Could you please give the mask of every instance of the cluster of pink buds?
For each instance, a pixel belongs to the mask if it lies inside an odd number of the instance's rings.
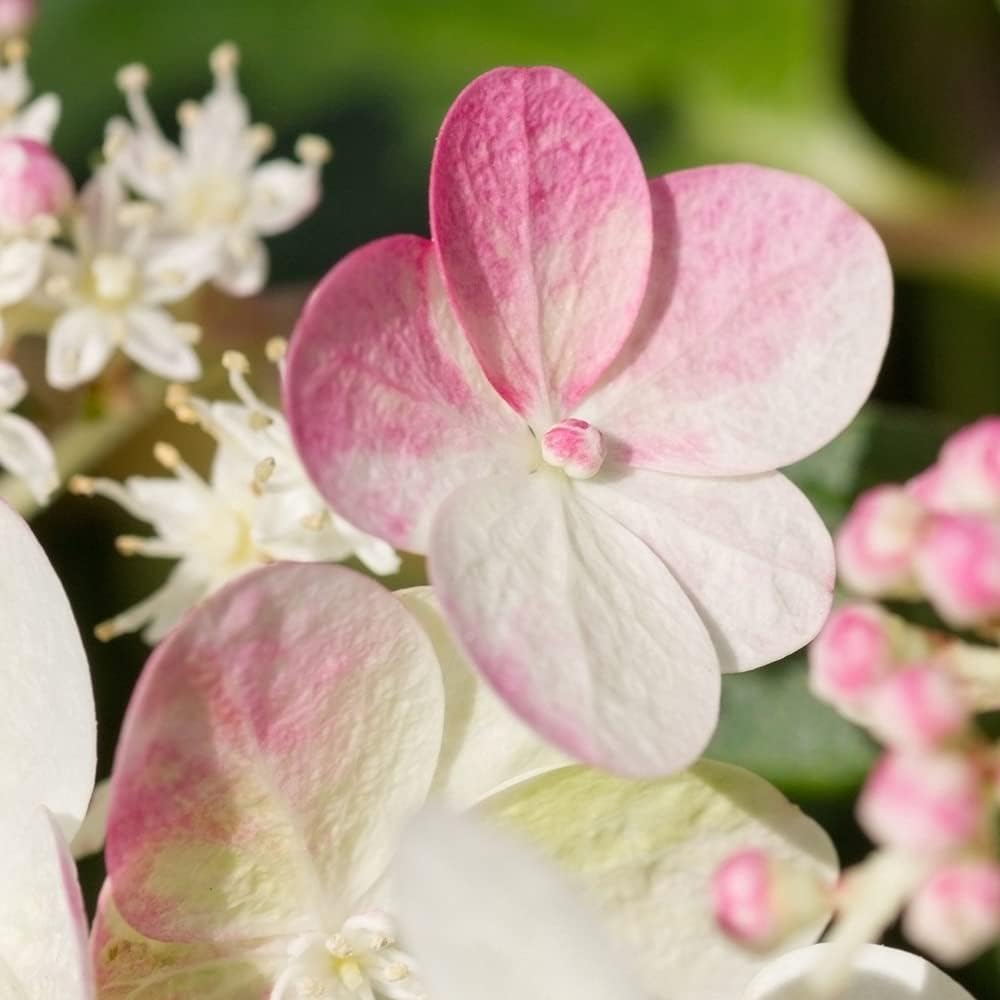
[[[827,938],[832,945],[812,984],[820,995],[833,995],[852,956],[865,942],[877,939],[901,914],[903,930],[914,944],[946,965],[966,962],[1000,938],[1000,857],[995,832],[1000,793],[1000,749],[976,725],[976,713],[1000,707],[1000,662],[997,649],[913,624],[872,603],[849,603],[837,608],[808,652],[812,693],[869,732],[885,749],[864,784],[857,806],[858,821],[877,849],[847,873],[825,898],[838,915]],[[995,640],[1000,619],[1000,418],[985,418],[959,432],[946,442],[936,463],[903,486],[881,485],[861,495],[836,538],[841,580],[866,596],[928,601],[946,623]],[[713,892],[717,922],[731,938],[754,949],[770,949],[802,927],[823,899],[823,887],[796,879],[774,858],[742,854],[731,857],[716,871]]]
[[[946,442],[935,464],[902,486],[881,485],[862,495],[846,519],[837,537],[838,563],[842,581],[853,590],[870,597],[927,600],[947,624],[994,636],[1000,616],[1000,417],[987,417],[959,431]]]

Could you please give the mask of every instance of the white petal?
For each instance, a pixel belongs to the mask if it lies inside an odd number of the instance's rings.
[[[272,160],[255,170],[251,178],[249,220],[254,229],[260,234],[268,236],[284,232],[296,225],[315,208],[321,196],[320,177],[316,168],[286,160]]]
[[[442,747],[432,790],[454,809],[465,809],[506,786],[568,763],[564,755],[539,739],[527,726],[516,717],[478,676],[454,644],[441,615],[434,593],[429,586],[397,592],[397,596],[416,618],[432,642],[441,667],[445,693],[445,715]]]
[[[229,294],[239,297],[244,297],[255,294],[261,290],[266,283],[269,269],[269,259],[267,250],[263,242],[251,234],[245,233],[238,236],[237,248],[228,243],[223,249],[214,282],[218,287]]]
[[[566,476],[544,469],[532,475],[498,476],[461,486],[439,508],[431,531],[429,571],[445,617],[467,655],[511,708],[544,738],[578,759],[631,776],[662,775],[683,769],[701,754],[716,725],[721,682],[718,657],[701,618],[668,569],[643,542],[598,508],[581,500]]]
[[[46,379],[51,386],[58,389],[69,389],[95,378],[104,368],[114,348],[114,334],[108,317],[97,309],[90,307],[82,307],[69,310],[59,317],[50,330],[46,361]]]
[[[831,537],[810,502],[780,473],[722,479],[679,476],[637,469],[580,483],[580,492],[645,542],[663,560],[694,603],[711,634],[725,671],[748,670],[782,658],[814,638],[829,614],[834,580],[834,558]]]
[[[220,242],[215,234],[200,234],[192,237],[162,239],[150,245],[143,256],[143,302],[152,305],[176,302],[185,298],[201,285],[211,279],[219,264]]]
[[[133,307],[126,313],[127,333],[121,348],[132,360],[149,371],[166,379],[183,382],[193,381],[201,376],[201,365],[197,353],[179,334],[175,322],[165,311],[155,308]]]
[[[38,283],[42,272],[45,253],[45,244],[41,241],[25,239],[15,239],[0,246],[0,306],[8,306],[18,303],[30,294]]]
[[[558,874],[525,846],[476,820],[428,808],[413,821],[402,842],[395,869],[396,909],[408,951],[412,952],[430,996],[440,1000],[641,1000],[643,994],[580,897]]]
[[[88,953],[86,920],[74,865],[60,831],[45,808],[37,807],[11,814],[5,806],[0,847],[0,962],[20,984],[21,992],[13,995],[20,1000],[88,1000],[94,997],[94,979]]]
[[[29,138],[42,143],[49,144],[61,114],[61,102],[57,95],[49,93],[40,96],[27,105],[8,125],[8,134]]]
[[[765,780],[741,768],[704,760],[687,771],[666,779],[634,782],[577,766],[563,768],[508,788],[482,804],[482,811],[523,835],[566,871],[579,878],[615,941],[632,955],[649,997],[658,1000],[731,1000],[767,961],[730,942],[717,928],[711,909],[710,884],[716,868],[737,850],[756,849],[821,886],[833,886],[838,868],[835,850],[827,833]],[[795,936],[790,946],[812,943],[823,929],[830,912],[821,912]]]
[[[5,815],[20,803],[43,803],[59,818],[67,837],[71,837],[84,816],[93,786],[96,761],[96,729],[89,671],[81,640],[63,588],[28,526],[6,506],[0,503],[0,687],[3,694],[0,733],[0,797]]]
[[[60,483],[54,453],[46,437],[32,423],[17,415],[0,413],[0,465],[17,477],[23,479],[38,502],[45,503]]]
[[[0,410],[8,410],[13,408],[23,399],[27,392],[27,383],[17,367],[9,362],[0,360]]]
[[[853,965],[853,977],[847,988],[839,994],[837,1000],[974,1000],[968,992],[952,979],[920,956],[900,950],[876,945],[867,945],[858,954]],[[743,1000],[800,1000],[804,995],[809,972],[818,964],[829,945],[820,944],[790,952],[773,961],[755,978],[743,995]]]

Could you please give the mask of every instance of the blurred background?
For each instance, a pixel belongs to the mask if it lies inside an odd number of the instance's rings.
[[[268,336],[288,334],[302,290],[350,248],[399,230],[426,233],[426,182],[436,128],[453,97],[475,75],[498,64],[554,63],[576,74],[608,103],[630,130],[650,174],[705,162],[751,160],[812,175],[837,191],[874,221],[888,244],[899,279],[894,337],[874,407],[825,453],[793,472],[833,524],[860,487],[883,479],[904,479],[929,463],[942,436],[958,422],[1000,408],[1000,14],[992,0],[633,0],[509,0],[497,5],[401,0],[42,0],[42,15],[32,36],[31,73],[38,90],[61,94],[65,111],[53,145],[81,181],[99,148],[107,118],[123,109],[113,74],[125,62],[144,61],[152,71],[151,99],[168,129],[179,101],[206,92],[209,49],[228,38],[243,52],[241,77],[256,118],[275,126],[278,154],[289,154],[297,134],[313,131],[331,139],[337,153],[326,174],[326,199],[313,218],[272,244],[274,295],[263,305],[210,303],[221,337],[253,354]],[[728,682],[715,755],[749,766],[773,780],[829,827],[849,863],[865,849],[851,818],[851,803],[874,752],[865,737],[808,698],[799,657]],[[113,536],[137,528],[103,502],[64,497],[34,522],[65,580],[84,631],[149,592],[168,567],[115,555]],[[102,774],[109,769],[120,716],[147,651],[139,639],[128,637],[90,648],[100,706]],[[126,441],[91,471],[116,476],[160,472],[149,456],[153,441],[177,432],[166,418],[130,424]],[[1000,962],[994,953],[963,973],[979,1000],[1000,997]],[[84,866],[91,889],[101,877],[97,861]],[[410,562],[404,579],[419,579],[420,565]],[[193,431],[186,452],[203,446]]]

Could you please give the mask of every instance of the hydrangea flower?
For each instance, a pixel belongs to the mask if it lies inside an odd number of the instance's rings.
[[[68,602],[54,571],[25,523],[0,502],[0,548],[5,556],[0,578],[0,684],[4,693],[4,714],[0,729],[0,888],[0,994],[19,1000],[92,1000],[94,984],[86,946],[86,922],[73,864],[66,845],[81,823],[93,787],[96,758],[96,729],[88,666]]]
[[[32,86],[26,70],[27,45],[19,39],[13,39],[4,43],[0,65],[0,137],[16,136],[31,139],[46,144],[50,143],[61,112],[61,102],[55,94],[45,94],[31,100]]]
[[[27,391],[27,385],[18,369],[8,362],[0,361],[0,466],[15,476],[24,480],[32,494],[40,504],[46,502],[59,483],[54,454],[46,437],[29,421],[11,411],[21,402]]]
[[[293,448],[284,415],[258,398],[246,380],[250,362],[240,352],[228,351],[222,359],[238,402],[203,400],[176,384],[168,392],[168,401],[181,421],[198,424],[218,442],[209,476],[204,480],[185,463],[175,447],[160,442],[153,452],[174,478],[130,477],[122,484],[107,479],[75,476],[69,487],[78,494],[104,496],[155,528],[154,537],[122,536],[116,542],[121,553],[179,560],[163,586],[147,598],[97,627],[97,637],[106,640],[144,627],[144,639],[157,643],[191,607],[235,576],[272,561],[339,561],[355,557],[374,573],[385,575],[397,572],[401,561],[391,546],[356,529],[328,507],[307,478]],[[284,342],[274,340],[268,346],[280,366]]]
[[[706,1000],[728,996],[732,977],[748,981],[760,963],[711,932],[710,916],[689,890],[735,844],[757,844],[833,880],[836,860],[825,833],[759,778],[738,769],[709,763],[671,779],[633,783],[571,764],[536,737],[471,673],[453,645],[427,588],[394,595],[357,573],[336,566],[278,564],[240,577],[195,610],[153,653],[128,712],[113,773],[106,858],[109,874],[92,940],[102,997],[263,996],[284,1000],[306,996],[351,996],[406,1000],[424,995],[420,968],[396,927],[392,887],[387,877],[404,820],[433,796],[457,810],[476,808],[517,827],[584,875],[617,931],[649,957],[641,971],[656,997],[668,995],[672,982],[692,980],[704,986]],[[825,914],[802,938],[814,940]]]
[[[201,375],[201,364],[192,346],[199,332],[192,324],[177,322],[164,306],[184,298],[207,278],[214,261],[196,239],[165,239],[154,234],[155,210],[150,204],[128,201],[117,174],[106,166],[99,169],[82,191],[72,233],[75,252],[50,250],[51,274],[44,285],[45,302],[59,312],[50,330],[46,364],[46,380],[55,388],[68,389],[97,377],[118,347],[138,365],[160,376],[177,381],[192,381]]]
[[[706,167],[646,181],[636,151],[611,112],[580,83],[557,69],[496,69],[473,82],[452,105],[438,137],[430,179],[431,240],[400,235],[366,245],[336,265],[308,302],[292,341],[286,387],[290,424],[304,463],[323,495],[352,522],[403,549],[428,553],[431,578],[450,626],[473,662],[513,709],[548,739],[580,759],[639,776],[679,769],[700,753],[717,721],[720,674],[770,663],[813,638],[829,610],[834,567],[829,537],[807,500],[775,469],[808,455],[848,423],[870,390],[886,346],[891,310],[891,277],[883,246],[868,224],[821,186],[803,178],[747,165]]]
[[[230,42],[217,47],[209,58],[215,86],[203,102],[185,101],[177,111],[181,129],[179,146],[166,140],[144,95],[150,77],[145,67],[135,64],[121,69],[117,80],[127,99],[131,122],[116,118],[109,125],[106,146],[108,160],[136,193],[161,207],[165,232],[197,237],[215,259],[214,283],[232,295],[245,296],[258,292],[267,281],[268,255],[261,237],[274,235],[292,228],[314,209],[321,195],[320,170],[331,154],[328,143],[316,136],[301,136],[296,148],[299,162],[281,158],[258,164],[273,143],[273,132],[268,126],[251,124],[248,107],[237,81],[238,50]]]
[[[685,1000],[703,1000],[708,997],[749,1000],[798,1000],[829,995],[808,991],[809,977],[827,946],[821,945],[796,949],[768,963],[752,981],[733,975],[719,992],[706,991],[695,976],[665,979],[651,994],[635,971],[647,956],[615,947],[584,897],[553,868],[516,840],[471,819],[427,809],[408,829],[397,860],[397,896],[401,926],[411,940],[433,1000],[511,1000],[637,1000],[651,996]],[[836,996],[846,1000],[972,1000],[959,985],[919,956],[871,945],[855,959],[847,989]],[[674,945],[677,965],[698,952]],[[684,910],[689,904],[682,897],[675,905]]]

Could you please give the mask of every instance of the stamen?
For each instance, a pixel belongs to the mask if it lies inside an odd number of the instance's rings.
[[[192,100],[185,100],[177,107],[177,118],[178,122],[182,128],[191,128],[198,122],[202,115],[202,109],[196,101]]]
[[[272,418],[266,414],[260,411],[254,411],[249,416],[248,421],[250,428],[256,431],[264,430],[271,426],[274,422]]]
[[[267,457],[257,463],[254,469],[253,484],[254,488],[258,491],[264,486],[273,475],[276,468],[276,460],[272,457]]]
[[[168,601],[171,595],[165,587],[120,614],[97,625],[94,630],[95,637],[102,642],[107,642],[121,635],[136,631],[151,621]]]
[[[139,520],[148,521],[149,513],[136,502],[126,488],[114,480],[103,478],[93,478],[81,475],[74,475],[69,482],[68,489],[75,495],[91,497],[100,496],[110,500],[119,506],[129,514]]]
[[[300,523],[306,530],[319,532],[329,523],[330,517],[328,510],[323,509],[302,518]]]
[[[9,64],[23,64],[27,59],[30,52],[30,48],[27,42],[22,38],[12,38],[5,43],[3,47],[3,56],[5,61]]]
[[[272,149],[275,141],[274,130],[269,126],[265,124],[254,124],[247,130],[246,137],[251,148],[258,156],[262,156]]]
[[[158,442],[153,449],[154,458],[166,469],[183,481],[203,488],[207,488],[203,479],[188,465],[182,460],[177,449],[172,445],[165,442]]]
[[[331,144],[325,139],[319,136],[311,134],[303,134],[297,141],[295,147],[295,155],[305,165],[318,167],[328,162],[333,157],[333,150]]]
[[[182,340],[191,345],[197,345],[201,341],[203,333],[201,326],[192,322],[178,322],[174,324],[174,332]]]
[[[239,50],[235,43],[227,41],[219,45],[211,52],[209,60],[211,70],[216,79],[217,84],[233,85],[235,81],[235,74],[239,64],[240,58]]]
[[[183,548],[156,537],[147,538],[131,535],[120,535],[115,540],[115,547],[120,554],[127,557],[138,555],[153,558],[165,558],[176,559],[183,558],[186,554]]]
[[[145,93],[150,81],[149,69],[141,63],[132,63],[121,68],[115,76],[116,84],[125,97],[129,113],[136,125],[142,130],[158,138],[162,138],[161,130],[146,97]]]
[[[115,78],[116,86],[124,93],[144,90],[149,86],[150,75],[147,67],[140,63],[131,63],[119,69]]]
[[[274,364],[278,364],[283,361],[286,355],[288,343],[286,339],[281,337],[273,337],[268,340],[265,346],[265,354],[268,360]]]

